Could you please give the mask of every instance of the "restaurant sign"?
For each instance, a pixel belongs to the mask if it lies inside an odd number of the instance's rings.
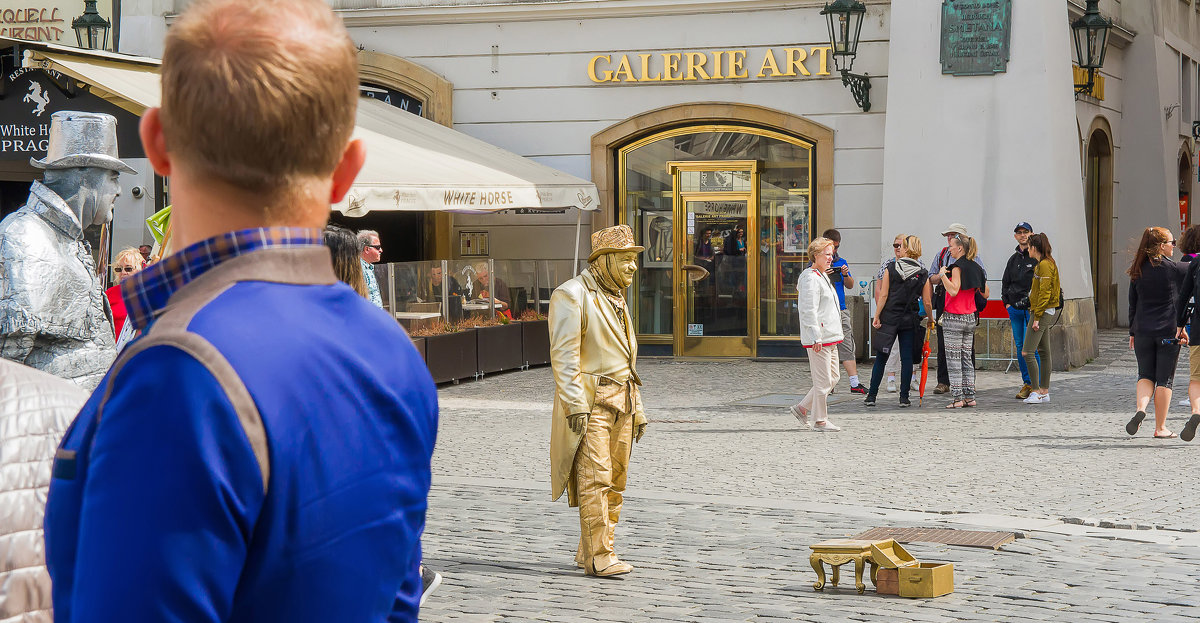
[[[984,75],[1005,72],[1010,55],[1011,0],[943,0],[941,23],[941,39],[940,54],[942,73],[959,76]]]
[[[727,50],[686,51],[626,54],[604,54],[593,56],[587,65],[587,75],[593,83],[638,83],[684,81],[706,81],[829,76],[830,45],[758,50],[751,51],[746,49]]]
[[[73,95],[63,89],[73,79],[53,70],[33,68],[11,69],[3,76],[4,84],[3,97],[0,97],[0,160],[15,160],[28,162],[30,158],[43,158],[47,152],[51,115],[56,112],[66,110],[107,113],[117,118],[118,148],[122,158],[143,158],[144,154],[138,134],[138,117],[85,90],[76,90]]]
[[[70,22],[83,13],[84,3],[79,0],[41,0],[37,3],[26,0],[0,0],[0,36],[23,40],[43,42],[72,46],[78,46],[78,40]],[[110,1],[102,0],[96,3],[100,16],[107,20],[112,21]]]

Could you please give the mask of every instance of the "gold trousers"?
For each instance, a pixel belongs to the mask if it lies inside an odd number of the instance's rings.
[[[627,385],[611,383],[598,386],[594,406],[588,418],[586,430],[575,457],[572,477],[577,490],[581,535],[576,558],[577,563],[584,567],[594,564],[594,570],[601,570],[618,561],[614,551],[614,534],[622,506],[633,433],[633,417],[631,413],[629,389]]]

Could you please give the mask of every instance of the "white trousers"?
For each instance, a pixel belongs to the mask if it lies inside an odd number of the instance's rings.
[[[823,422],[828,420],[827,397],[840,379],[839,362],[836,346],[828,346],[822,348],[820,352],[815,352],[813,348],[806,349],[810,365],[810,371],[812,379],[812,387],[799,404],[801,408],[808,412],[815,422]]]

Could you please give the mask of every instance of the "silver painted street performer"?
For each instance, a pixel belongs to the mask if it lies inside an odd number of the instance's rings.
[[[27,204],[0,222],[0,356],[75,382],[87,390],[94,389],[115,358],[115,339],[96,268],[83,234],[85,228],[110,222],[115,200],[120,193],[118,174],[136,172],[118,158],[115,118],[108,114],[62,111],[52,115],[47,156],[44,160],[30,159],[33,166],[45,170],[44,181],[33,183]]]
[[[634,568],[619,559],[614,551],[614,534],[621,510],[632,443],[641,439],[647,425],[639,390],[641,381],[635,370],[637,342],[624,295],[637,269],[637,255],[644,247],[634,245],[632,230],[624,224],[595,232],[591,237],[592,249],[587,270],[556,288],[551,298],[548,318],[551,346],[551,362],[556,386],[551,437],[552,498],[558,500],[566,489],[569,505],[579,507],[581,534],[575,561],[589,575],[608,577],[629,573]]]

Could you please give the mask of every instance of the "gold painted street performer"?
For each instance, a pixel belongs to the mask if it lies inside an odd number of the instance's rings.
[[[136,172],[118,158],[115,117],[100,113],[62,111],[52,114],[47,157],[30,163],[46,171],[42,182],[33,182],[27,204],[0,222],[0,356],[64,378],[90,391],[95,388],[116,357],[115,338],[96,268],[83,233],[86,228],[107,224],[112,218],[115,199],[120,195],[119,174]]]
[[[635,245],[632,230],[624,224],[595,232],[591,237],[592,249],[587,270],[555,289],[548,309],[552,367],[556,386],[551,437],[552,498],[557,501],[566,489],[570,506],[579,508],[581,535],[575,561],[589,575],[608,577],[629,573],[634,567],[620,560],[614,552],[614,534],[621,510],[632,443],[640,440],[647,426],[639,390],[641,381],[635,370],[637,347],[635,333],[624,296],[637,269],[637,254],[644,248]]]

